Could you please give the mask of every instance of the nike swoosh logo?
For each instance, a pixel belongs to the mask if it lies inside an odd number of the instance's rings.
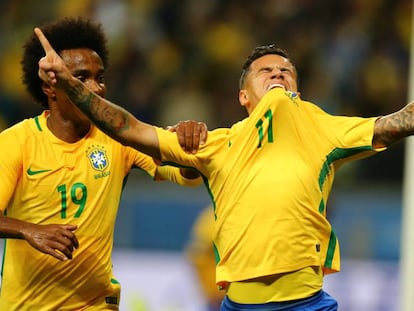
[[[35,170],[33,170],[29,167],[27,170],[27,174],[31,176],[34,175],[47,172],[52,171],[51,169]]]

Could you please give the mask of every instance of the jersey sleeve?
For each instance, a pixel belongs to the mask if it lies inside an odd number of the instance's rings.
[[[153,158],[134,149],[129,147],[126,147],[129,154],[128,161],[132,161],[130,166],[138,168],[146,172],[153,180],[158,181],[162,181],[166,180],[184,186],[197,186],[201,184],[202,180],[201,176],[193,179],[189,179],[183,176],[180,171],[180,168],[168,165],[159,165]]]
[[[231,129],[227,128],[220,128],[209,131],[207,142],[200,146],[196,154],[190,154],[185,152],[181,147],[175,134],[161,128],[156,127],[156,131],[158,137],[161,160],[164,165],[170,165],[180,167],[185,167],[192,168],[198,171],[200,175],[208,179],[222,167],[217,163],[222,163],[227,155],[227,151],[231,143],[230,139],[231,133]]]
[[[208,143],[206,145],[200,146],[199,150],[196,155],[187,154],[181,147],[179,144],[175,133],[170,132],[161,128],[156,127],[157,134],[159,141],[160,150],[161,156],[161,161],[165,164],[182,167],[190,167],[194,168],[198,170],[202,169],[201,162],[201,158],[205,157],[206,151],[205,147]]]
[[[18,181],[21,176],[22,172],[22,146],[13,131],[8,129],[0,133],[0,146],[4,147],[0,153],[0,171],[1,175],[0,182],[0,212],[4,213],[15,190]]]
[[[156,172],[155,180],[159,181],[160,180],[167,180],[180,185],[193,187],[194,186],[198,186],[202,183],[202,179],[201,176],[196,177],[198,178],[190,179],[185,177],[181,174],[180,169],[180,168],[168,165],[166,166],[158,166]]]
[[[334,116],[327,113],[315,105],[311,104],[309,109],[313,110],[314,122],[317,123],[321,134],[325,136],[330,141],[332,145],[338,148],[358,148],[363,146],[369,148],[373,151],[372,143],[374,132],[374,128],[377,117],[365,118],[361,117],[339,116]],[[382,148],[374,151],[381,151],[387,148]]]
[[[126,163],[125,168],[127,170],[131,167],[140,169],[147,173],[151,178],[155,179],[157,168],[157,164],[152,157],[140,152],[133,148],[129,147],[123,147],[126,149],[123,151],[127,153],[127,156],[125,158]]]

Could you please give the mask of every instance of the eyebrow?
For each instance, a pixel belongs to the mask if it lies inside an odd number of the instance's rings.
[[[261,67],[257,69],[257,72],[270,71],[271,71],[275,68],[279,69],[280,70],[289,70],[291,72],[295,72],[295,70],[293,66],[285,65],[287,66],[267,66]]]
[[[265,66],[260,68],[259,67],[258,72],[265,71],[269,71],[273,70],[273,67],[267,66]]]
[[[85,76],[91,74],[91,70],[87,69],[77,69],[73,71],[72,70],[72,75],[75,76],[80,75]],[[106,71],[103,69],[99,69],[97,72],[98,76],[100,74],[102,74]]]

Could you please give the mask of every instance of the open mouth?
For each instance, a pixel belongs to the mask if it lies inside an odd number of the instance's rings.
[[[281,84],[277,83],[273,83],[271,84],[267,87],[267,91],[271,90],[272,89],[280,87],[278,88],[284,88],[282,89],[286,90],[285,86]]]

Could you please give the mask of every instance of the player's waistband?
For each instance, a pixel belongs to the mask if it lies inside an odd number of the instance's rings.
[[[273,302],[261,304],[242,304],[236,303],[232,301],[226,296],[223,301],[221,311],[248,311],[252,310],[259,311],[283,311],[296,310],[299,308],[303,308],[307,306],[312,306],[318,304],[321,302],[328,307],[328,303],[331,307],[332,305],[332,310],[336,310],[337,306],[336,300],[331,297],[326,293],[322,290],[321,290],[312,296],[307,298],[283,302]]]
[[[264,276],[259,278],[235,282],[230,283],[226,288],[226,293],[229,299],[235,302],[243,304],[257,304],[273,302],[293,301],[297,299],[301,299],[313,296],[322,289],[323,283],[323,276],[321,267],[306,267],[299,270],[288,273]]]

